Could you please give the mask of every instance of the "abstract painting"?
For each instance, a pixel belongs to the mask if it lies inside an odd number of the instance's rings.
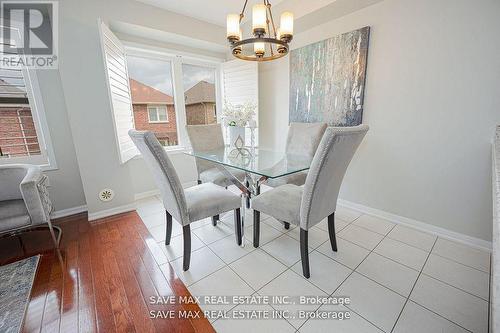
[[[370,28],[366,27],[346,33],[291,51],[290,56],[290,105],[289,114],[290,122],[325,122],[330,126],[353,126],[361,124],[362,120],[364,91]]]

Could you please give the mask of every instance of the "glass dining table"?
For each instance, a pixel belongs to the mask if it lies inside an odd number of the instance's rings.
[[[184,153],[190,155],[196,158],[212,162],[224,176],[231,180],[234,185],[241,191],[242,197],[242,238],[244,231],[244,225],[246,214],[246,209],[250,208],[250,198],[260,194],[260,186],[268,180],[286,176],[309,169],[312,161],[311,157],[298,154],[288,153],[258,148],[236,148],[227,146],[224,148],[206,151],[189,150]],[[234,174],[235,170],[239,170],[244,172],[244,178],[237,178]],[[246,242],[242,242],[243,247]]]

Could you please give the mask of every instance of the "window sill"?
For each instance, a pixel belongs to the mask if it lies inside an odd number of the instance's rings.
[[[0,157],[0,166],[6,165],[21,164],[25,164],[38,166],[43,171],[55,171],[59,169],[57,165],[56,161],[41,161],[31,160],[27,158],[20,158],[8,159],[2,160]]]
[[[158,124],[169,123],[169,121],[149,121],[150,124]]]

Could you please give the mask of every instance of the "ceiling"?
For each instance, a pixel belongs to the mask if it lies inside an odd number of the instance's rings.
[[[138,1],[162,8],[177,13],[221,26],[225,26],[226,22],[226,15],[230,13],[240,13],[245,0],[138,0]],[[293,11],[297,18],[337,0],[270,0],[272,7],[280,4],[280,8],[291,5],[285,9]],[[262,3],[262,0],[248,0],[246,12],[247,18],[251,16],[251,8],[254,3]]]
[[[220,38],[211,41],[203,40],[198,37],[188,36],[179,32],[140,26],[124,22],[111,22],[111,27],[113,31],[133,37],[137,37],[164,43],[168,43],[211,52],[217,56],[228,51],[225,35],[220,28],[225,29],[227,13],[239,13],[245,0],[135,0],[140,2],[193,18],[219,26],[205,27],[209,29],[214,28],[220,33]],[[294,24],[296,33],[305,31],[315,26],[346,15],[384,0],[270,0],[273,7],[273,15],[277,24],[279,24],[279,16],[284,11],[291,11],[296,19]],[[251,8],[255,3],[260,3],[264,0],[248,0],[246,15],[247,22],[243,24],[242,29],[248,33],[250,28]]]

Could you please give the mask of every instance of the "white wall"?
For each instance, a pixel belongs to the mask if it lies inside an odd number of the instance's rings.
[[[49,192],[56,211],[82,206],[86,204],[72,137],[69,125],[60,77],[57,70],[38,70],[37,74],[47,121],[57,164],[57,170],[50,171],[46,172],[49,177],[51,186]]]
[[[214,43],[224,43],[225,28],[206,23],[131,0],[85,0],[66,0],[60,2],[60,37],[59,42],[60,52],[59,69],[62,82],[69,120],[89,214],[110,210],[116,211],[117,207],[123,207],[133,203],[136,190],[140,189],[149,190],[148,177],[144,176],[149,172],[139,160],[120,165],[116,146],[109,101],[107,93],[106,81],[98,27],[99,17],[105,22],[118,21],[158,30],[170,31],[190,38],[203,40]],[[105,203],[98,200],[98,191],[104,188],[112,188],[116,193],[113,201]]]
[[[492,203],[491,174],[491,145],[495,124],[500,123],[500,19],[500,0],[387,0],[338,19],[328,22],[296,35],[292,43],[294,49],[345,32],[365,26],[371,27],[364,115],[364,123],[369,124],[371,128],[350,166],[342,188],[341,198],[350,201],[486,240],[491,240]],[[263,146],[283,148],[288,122],[288,75],[289,62],[288,57],[282,61],[260,64],[260,78],[261,142]]]

